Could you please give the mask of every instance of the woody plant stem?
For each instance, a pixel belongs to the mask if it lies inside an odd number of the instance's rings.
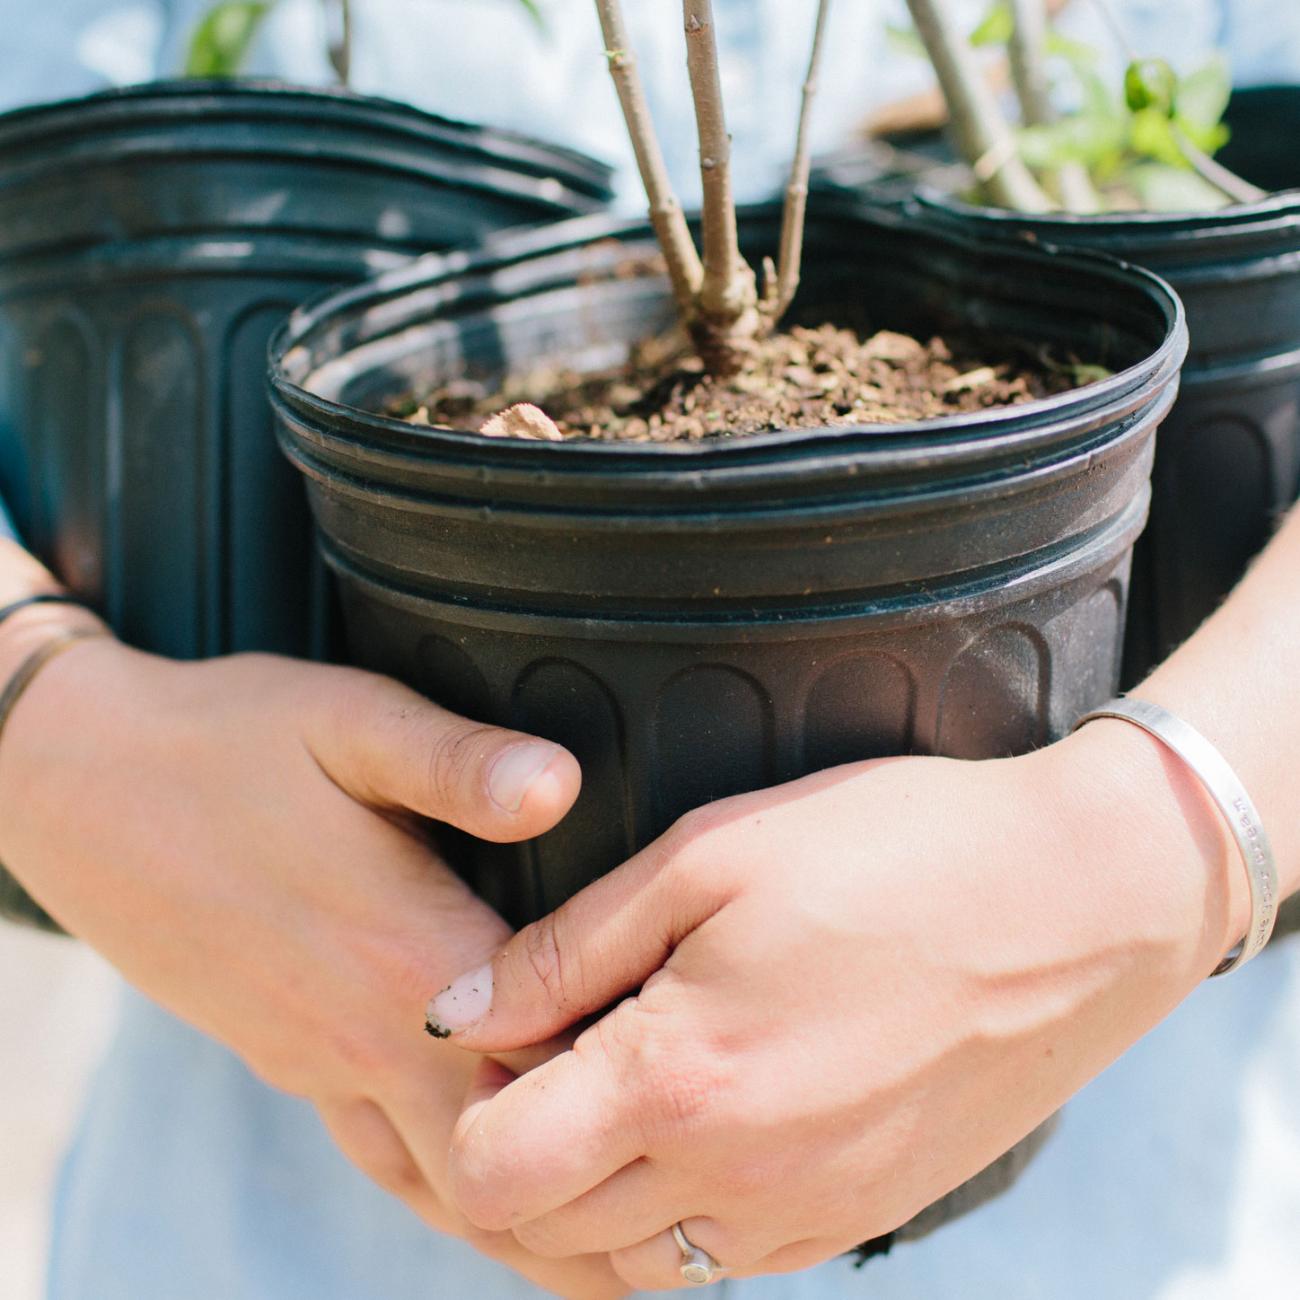
[[[669,279],[682,319],[709,371],[723,375],[739,371],[756,340],[771,330],[790,303],[798,283],[809,172],[808,126],[830,0],[820,0],[811,58],[803,93],[793,169],[786,192],[778,270],[770,270],[761,300],[753,271],[741,255],[730,167],[730,141],[725,118],[712,0],[682,0],[688,68],[697,124],[702,182],[702,257],[696,249],[676,195],[672,190],[627,33],[620,0],[595,0],[606,56],[649,204],[650,219],[666,261]]]

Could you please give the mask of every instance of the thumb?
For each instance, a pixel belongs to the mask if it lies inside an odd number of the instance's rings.
[[[501,1054],[545,1041],[639,987],[662,966],[682,939],[721,909],[727,899],[684,871],[675,859],[664,851],[660,842],[585,889],[554,912],[516,933],[491,962],[461,976],[431,1000],[427,1012],[428,1032],[472,1051]]]
[[[303,739],[321,767],[338,786],[358,800],[378,809],[409,812],[454,826],[479,838],[500,843],[530,839],[552,828],[571,809],[581,786],[581,771],[575,758],[562,746],[510,730],[473,722],[448,711],[389,678],[340,669],[341,688],[318,709]]]

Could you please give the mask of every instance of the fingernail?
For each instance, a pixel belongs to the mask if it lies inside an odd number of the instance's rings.
[[[493,802],[508,813],[517,813],[534,781],[548,768],[558,752],[556,745],[533,743],[517,744],[502,751],[491,764],[488,777],[488,789]]]
[[[426,1010],[426,1029],[433,1037],[444,1039],[471,1026],[481,1020],[490,1010],[493,991],[493,972],[491,963],[460,977],[431,1000]]]

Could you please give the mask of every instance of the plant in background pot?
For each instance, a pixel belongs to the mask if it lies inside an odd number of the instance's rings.
[[[278,0],[217,0],[194,28],[186,59],[185,76],[202,79],[234,77],[244,72],[252,50],[265,22],[277,5]],[[353,39],[352,0],[319,0],[326,27],[326,53],[340,85],[350,84]]]
[[[1102,250],[1155,270],[1171,283],[1186,303],[1191,342],[1179,402],[1162,430],[1154,473],[1151,523],[1136,551],[1125,679],[1134,682],[1196,628],[1236,581],[1300,486],[1300,193],[1265,191],[1210,157],[1229,140],[1222,120],[1231,90],[1226,68],[1219,59],[1181,79],[1165,63],[1124,48],[1128,64],[1122,88],[1110,88],[1096,71],[1093,52],[1049,31],[1041,0],[996,6],[974,39],[1007,43],[1023,125],[1014,132],[976,67],[969,42],[953,26],[939,0],[910,0],[912,13],[949,105],[952,139],[975,173],[973,196],[922,185],[918,198],[931,218],[984,237],[1037,240]],[[1242,120],[1226,159],[1271,188],[1300,184],[1287,121],[1249,115],[1250,91],[1238,97]],[[1077,110],[1058,116],[1046,89],[1049,68],[1073,88]],[[1100,6],[1122,38],[1106,0],[1088,0]],[[1272,92],[1269,104],[1286,103],[1285,92]]]

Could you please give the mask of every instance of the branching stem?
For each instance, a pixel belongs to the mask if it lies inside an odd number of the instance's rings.
[[[643,86],[630,45],[619,0],[596,0],[610,75],[614,83],[648,201],[650,219],[666,261],[672,291],[685,320],[693,316],[702,278],[702,266],[679,202],[671,186],[662,150],[655,132]]]
[[[774,322],[784,314],[793,299],[799,285],[811,161],[809,140],[812,105],[817,94],[824,39],[831,0],[819,0],[811,54],[803,88],[794,159],[785,195],[778,264],[775,300],[769,307]]]

